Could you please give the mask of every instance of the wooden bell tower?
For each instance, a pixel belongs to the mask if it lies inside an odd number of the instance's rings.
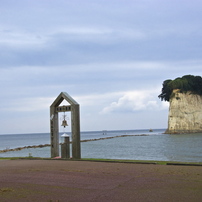
[[[50,128],[51,148],[51,158],[53,158],[59,156],[59,134],[58,117],[58,113],[61,112],[71,111],[71,121],[72,141],[72,158],[75,159],[79,159],[81,158],[80,139],[80,113],[79,104],[69,95],[65,92],[61,92],[57,98],[55,100],[50,107]],[[71,105],[63,106],[58,106],[63,102],[61,101],[65,100]]]

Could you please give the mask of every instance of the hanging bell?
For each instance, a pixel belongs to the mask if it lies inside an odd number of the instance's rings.
[[[60,126],[63,126],[65,128],[67,125],[68,127],[67,121],[65,119],[62,121],[62,125]]]

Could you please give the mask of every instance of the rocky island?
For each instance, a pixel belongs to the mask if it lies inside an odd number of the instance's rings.
[[[186,75],[180,78],[176,78],[175,80],[165,80],[163,83],[162,93],[158,96],[162,101],[167,101],[170,103],[169,108],[168,123],[168,127],[165,133],[169,134],[184,133],[193,133],[202,132],[202,77],[190,75]]]

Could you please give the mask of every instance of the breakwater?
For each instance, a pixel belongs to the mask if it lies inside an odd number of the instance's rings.
[[[39,144],[41,145],[36,145],[28,146],[13,148],[12,149],[8,148],[1,150],[0,149],[0,153],[3,153],[13,151],[11,152],[15,151],[19,151],[24,149],[35,148],[40,148],[52,146],[49,144]],[[103,140],[116,138],[121,137],[136,136],[148,136],[148,134],[136,134],[134,135],[121,135],[110,137],[97,138],[93,139],[82,140],[79,142],[87,142],[94,141]],[[70,140],[70,144],[72,143]]]

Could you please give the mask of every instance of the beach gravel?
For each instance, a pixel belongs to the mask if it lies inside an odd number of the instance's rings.
[[[0,160],[0,202],[30,201],[69,202],[109,202],[117,202],[151,201],[160,202],[164,201],[202,202],[202,167],[200,166],[161,165],[121,163],[82,161],[48,160]]]

